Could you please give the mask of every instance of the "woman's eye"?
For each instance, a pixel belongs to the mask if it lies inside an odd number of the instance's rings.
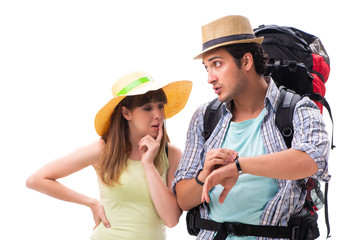
[[[147,106],[142,109],[146,111],[151,111],[152,109],[152,107],[151,106]]]
[[[160,104],[158,105],[159,109],[163,109],[164,108],[164,104]]]

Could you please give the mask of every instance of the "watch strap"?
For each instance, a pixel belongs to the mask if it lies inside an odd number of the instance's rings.
[[[198,177],[200,173],[202,170],[201,168],[197,173],[195,177],[195,180],[199,185],[203,186],[205,184],[199,180]]]

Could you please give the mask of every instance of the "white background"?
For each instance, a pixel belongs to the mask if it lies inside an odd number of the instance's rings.
[[[359,215],[357,193],[358,154],[359,116],[358,91],[360,86],[358,77],[359,33],[357,25],[360,21],[355,1],[346,0],[340,1],[241,1],[186,0],[178,1],[101,1],[87,0],[39,1],[2,0],[0,4],[0,104],[1,109],[0,126],[1,139],[0,146],[1,171],[0,178],[0,219],[1,239],[88,239],[94,225],[90,210],[85,207],[53,199],[25,187],[26,178],[43,164],[66,154],[83,145],[98,139],[94,127],[94,115],[111,97],[111,86],[119,76],[135,69],[141,69],[150,73],[157,81],[169,81],[187,79],[193,81],[194,87],[189,101],[183,112],[166,122],[172,142],[184,149],[186,131],[192,114],[200,104],[215,97],[210,86],[206,82],[206,73],[201,63],[192,59],[201,50],[201,26],[224,15],[237,14],[247,16],[254,27],[264,24],[276,24],[296,27],[320,37],[331,59],[331,71],[327,86],[327,97],[332,108],[335,122],[334,140],[337,147],[331,154],[329,165],[332,176],[329,195],[329,212],[333,239],[355,239],[359,236],[357,220]],[[89,196],[99,197],[94,170],[90,167],[60,181]],[[179,225],[168,231],[168,239],[194,239],[187,234],[183,214]],[[325,239],[324,219],[321,210],[319,220],[322,235],[319,239]],[[324,116],[330,131],[331,125],[326,112]]]

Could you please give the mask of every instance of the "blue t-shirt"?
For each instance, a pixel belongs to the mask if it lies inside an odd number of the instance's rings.
[[[241,174],[235,185],[228,194],[223,204],[220,204],[218,200],[223,188],[220,184],[216,186],[210,191],[210,210],[209,215],[212,220],[219,222],[242,222],[242,223],[258,225],[260,221],[260,218],[266,205],[274,196],[277,192],[277,184],[275,179],[257,176],[249,174]],[[260,130],[262,121],[265,114],[265,108],[257,118],[252,119],[241,122],[231,122],[227,131],[221,147],[231,149],[237,151],[241,157],[264,155],[266,153]],[[237,237],[230,234],[226,239],[255,239],[255,237]]]

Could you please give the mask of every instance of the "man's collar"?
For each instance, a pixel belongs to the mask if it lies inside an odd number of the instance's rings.
[[[265,106],[270,105],[274,110],[278,101],[279,96],[279,92],[278,88],[275,83],[271,77],[265,76],[267,77],[264,77],[265,80],[268,84],[269,85],[267,90],[264,102]]]

